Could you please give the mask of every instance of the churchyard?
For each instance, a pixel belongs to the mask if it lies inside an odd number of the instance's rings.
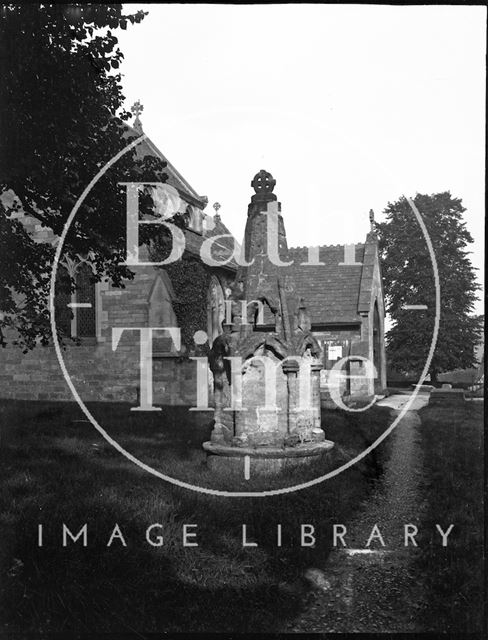
[[[371,612],[380,601],[382,613],[373,623],[360,607],[345,608],[340,578],[334,589],[316,587],[309,579],[311,569],[326,574],[332,558],[339,558],[339,574],[347,563],[333,544],[333,525],[339,523],[348,528],[358,514],[371,512],[373,502],[384,493],[389,461],[395,453],[395,438],[389,437],[363,461],[328,481],[294,493],[264,498],[228,498],[194,493],[154,478],[121,456],[101,438],[74,403],[1,402],[0,597],[2,632],[59,631],[128,633],[158,631],[280,631],[302,622],[299,631],[326,630],[388,631],[393,629],[460,632],[479,631],[481,622],[482,404],[470,402],[454,407],[426,407],[421,409],[416,444],[423,454],[413,451],[419,490],[416,519],[418,548],[409,547],[408,579],[399,586],[386,579],[368,584]],[[206,468],[201,442],[210,435],[211,424],[207,417],[187,414],[184,408],[166,407],[161,414],[146,414],[143,420],[122,404],[94,403],[89,407],[130,452],[175,477],[207,487],[218,481]],[[389,408],[376,406],[364,413],[323,410],[322,423],[326,436],[335,442],[332,463],[338,466],[373,442],[392,421]],[[228,477],[226,489],[260,490],[263,478]],[[319,460],[306,469],[292,470],[296,483],[320,474]],[[435,523],[455,525],[446,548],[442,547]],[[266,489],[290,485],[290,477],[266,477]],[[63,524],[75,536],[86,523],[87,545],[81,535],[75,543],[66,533],[63,547]],[[400,545],[383,531],[387,547]],[[310,525],[316,544],[309,544]]]

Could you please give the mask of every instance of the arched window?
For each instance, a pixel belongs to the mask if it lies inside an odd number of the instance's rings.
[[[76,334],[77,337],[96,337],[95,290],[95,282],[93,278],[93,272],[91,268],[87,263],[83,262],[79,266],[76,272],[76,288],[75,295],[77,307],[75,308]]]
[[[74,316],[70,305],[72,301],[71,283],[68,271],[65,266],[59,265],[56,276],[55,297],[54,301],[56,326],[58,330],[67,336],[71,336],[72,332],[72,321]]]
[[[208,293],[207,312],[207,333],[209,337],[209,343],[211,346],[216,337],[222,333],[222,323],[225,317],[225,302],[223,289],[218,279],[213,275],[210,282]]]
[[[97,334],[96,317],[96,287],[91,266],[83,261],[78,263],[70,263],[71,271],[75,284],[75,291],[71,291],[71,283],[68,269],[63,265],[59,265],[56,284],[55,301],[56,322],[59,328],[67,336],[82,338],[95,338]]]
[[[176,315],[174,311],[173,304],[175,298],[170,279],[165,272],[161,272],[156,277],[149,296],[149,314],[148,312],[149,327],[178,327]],[[153,348],[154,353],[172,354],[177,353],[172,338],[161,333],[155,334]]]

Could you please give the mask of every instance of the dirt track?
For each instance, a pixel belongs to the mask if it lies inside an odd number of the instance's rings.
[[[384,472],[368,501],[347,525],[346,548],[337,547],[329,556],[326,566],[309,572],[316,587],[310,594],[305,611],[285,630],[295,632],[395,632],[414,633],[422,631],[417,622],[418,612],[426,606],[421,585],[412,567],[412,560],[420,550],[412,545],[404,547],[404,524],[418,525],[421,506],[419,487],[423,464],[418,432],[420,421],[416,410],[409,410],[392,433],[392,452]],[[409,397],[393,396],[382,403],[392,408],[392,420]],[[385,544],[383,548],[377,534],[366,549],[365,548],[376,524]],[[419,396],[411,407],[418,409],[427,402]]]

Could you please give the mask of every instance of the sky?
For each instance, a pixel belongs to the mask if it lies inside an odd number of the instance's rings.
[[[467,225],[475,240],[470,248],[480,284],[484,266],[485,86],[486,8],[477,6],[283,5],[148,5],[128,4],[127,13],[141,8],[149,12],[143,22],[117,33],[125,58],[120,70],[127,109],[138,99],[145,107],[140,119],[148,136],[201,196],[209,196],[207,212],[213,214],[212,204],[218,201],[223,222],[241,241],[252,191],[251,180],[261,168],[271,172],[277,182],[274,191],[281,202],[289,246],[363,242],[369,229],[368,211],[372,208],[379,221],[386,205],[404,195],[449,191],[464,202]],[[475,312],[483,313],[481,299]]]

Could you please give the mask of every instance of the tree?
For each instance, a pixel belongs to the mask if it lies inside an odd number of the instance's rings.
[[[124,123],[131,115],[122,108],[124,99],[119,68],[123,55],[112,32],[140,22],[146,14],[141,11],[125,16],[121,5],[64,5],[6,4],[0,10],[0,200],[0,343],[6,344],[6,328],[16,328],[16,343],[27,349],[38,343],[47,344],[50,336],[49,312],[47,303],[54,247],[50,243],[37,244],[13,214],[20,210],[35,218],[59,236],[75,203],[83,191],[104,164],[136,137]],[[138,158],[135,151],[122,157],[115,170],[107,173],[94,188],[80,210],[66,240],[64,251],[71,255],[92,255],[96,281],[106,276],[116,286],[134,274],[119,265],[124,257],[125,227],[125,192],[117,183],[123,180],[136,180],[142,176],[147,180],[165,181],[164,164],[152,157]]]
[[[393,325],[386,335],[388,359],[391,365],[400,372],[420,374],[426,362],[433,334],[435,315],[435,289],[433,269],[426,242],[419,224],[406,198],[402,196],[398,201],[388,204],[385,210],[386,221],[377,225],[387,311],[390,315]],[[436,349],[430,365],[431,380],[436,382],[438,373],[459,368],[467,368],[475,365],[474,348],[480,338],[482,320],[472,314],[479,287],[475,280],[475,273],[466,248],[473,240],[463,220],[464,209],[461,199],[453,198],[448,191],[431,195],[417,194],[413,200],[421,215],[431,239],[437,263],[441,295],[440,325]],[[403,305],[427,305],[427,311],[405,310]]]

